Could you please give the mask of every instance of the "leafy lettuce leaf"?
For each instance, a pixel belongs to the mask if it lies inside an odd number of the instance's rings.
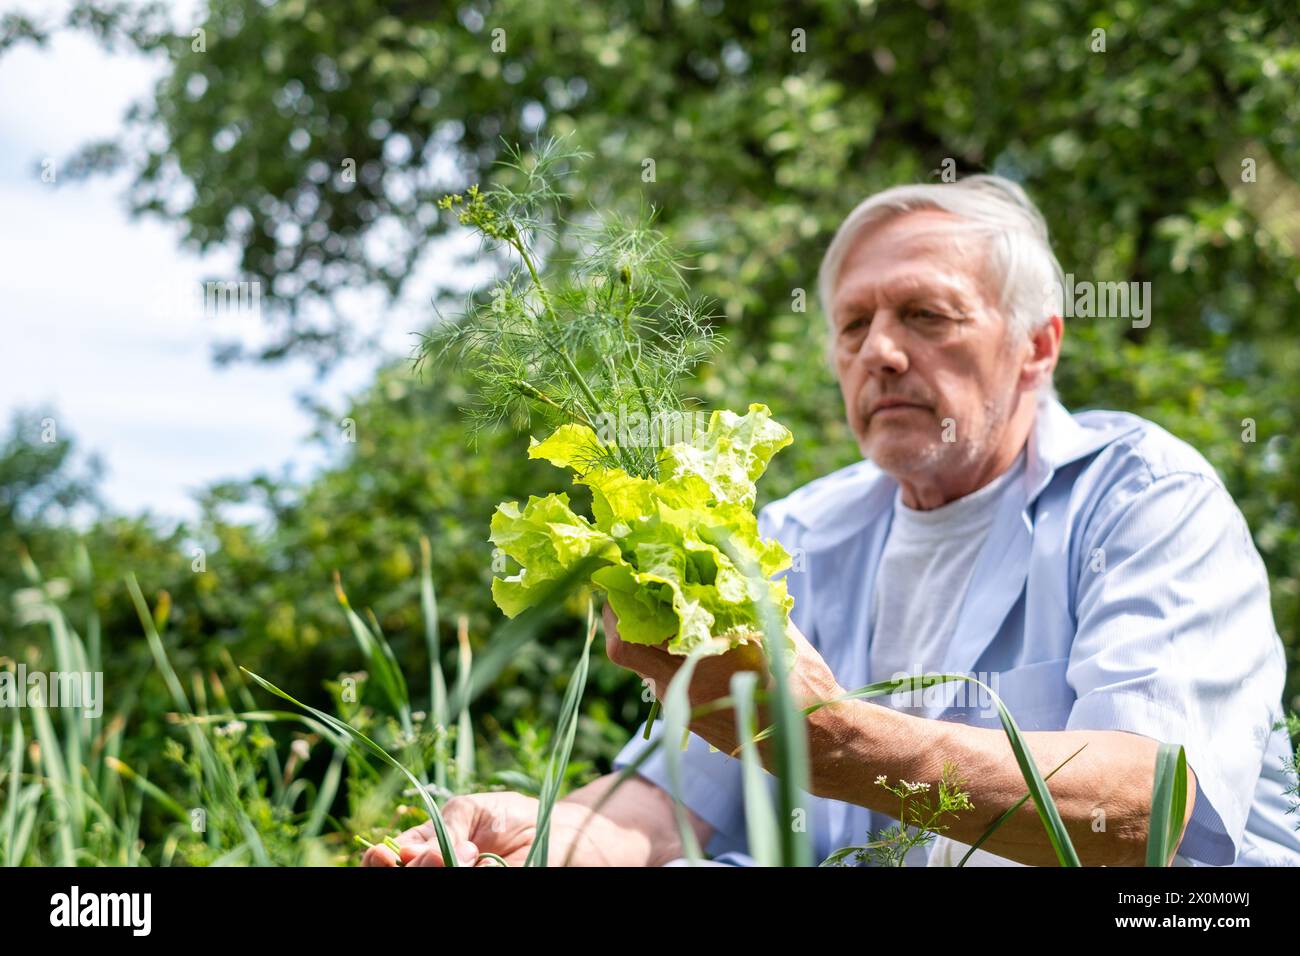
[[[574,423],[561,426],[543,441],[530,441],[529,456],[575,472],[574,482],[591,489],[592,520],[573,512],[566,494],[531,497],[522,511],[514,501],[501,504],[493,515],[491,541],[522,566],[518,574],[493,580],[493,600],[511,618],[536,601],[547,586],[589,556],[604,563],[590,575],[592,584],[605,590],[619,620],[621,638],[632,643],[655,645],[666,642],[668,651],[684,655],[700,647],[719,654],[741,643],[762,641],[757,602],[766,597],[787,622],[793,603],[784,582],[770,577],[790,566],[791,557],[777,541],[759,539],[755,514],[756,484],[775,453],[793,441],[789,430],[772,419],[768,407],[754,403],[744,416],[723,410],[712,413],[708,428],[689,441],[666,447],[658,481],[633,476],[620,469],[600,466],[601,441],[592,429]],[[724,544],[761,571],[762,577],[745,575],[728,554]]]

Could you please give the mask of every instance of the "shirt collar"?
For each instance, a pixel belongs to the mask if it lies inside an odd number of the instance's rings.
[[[1102,416],[1082,425],[1056,398],[1042,397],[1039,402],[1029,438],[1024,479],[1026,494],[1024,509],[1028,510],[1061,468],[1096,452],[1138,427],[1141,423],[1127,416]],[[790,514],[810,531],[841,539],[877,519],[891,507],[899,482],[871,462],[865,460],[848,468],[821,493],[806,495],[791,503]]]

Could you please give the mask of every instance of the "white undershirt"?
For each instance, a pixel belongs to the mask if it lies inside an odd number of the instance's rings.
[[[900,672],[914,674],[941,669],[978,556],[994,518],[1001,491],[1024,474],[1024,450],[1007,471],[971,494],[925,512],[904,505],[900,488],[896,495],[891,526],[877,572],[873,604],[874,622],[870,653],[871,681],[887,680]],[[928,849],[909,854],[908,865],[954,866],[969,847],[940,835]],[[1014,862],[979,849],[967,865],[980,866],[1016,866]],[[900,710],[918,713],[920,708],[899,706]]]
[[[870,657],[871,680],[886,680],[901,672],[912,674],[938,670],[942,665],[977,558],[993,521],[1000,492],[1024,472],[1024,450],[1007,471],[976,491],[932,510],[916,510],[903,503],[901,487],[896,494],[892,521],[876,576],[873,604],[874,612]]]

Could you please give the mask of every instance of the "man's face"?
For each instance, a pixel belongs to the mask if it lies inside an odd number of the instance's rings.
[[[857,239],[844,262],[831,297],[834,361],[850,425],[864,455],[900,481],[934,482],[963,469],[979,469],[997,453],[1018,402],[1022,351],[1014,346],[983,274],[984,243],[964,228],[966,222],[946,212],[925,210],[902,214],[869,229]]]

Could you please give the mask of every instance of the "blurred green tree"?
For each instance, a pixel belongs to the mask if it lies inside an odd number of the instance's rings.
[[[1300,42],[1291,4],[1178,0],[1151,9],[1126,0],[916,2],[912,4],[695,0],[590,3],[489,0],[443,4],[210,0],[193,23],[173,23],[165,6],[78,2],[65,25],[166,60],[167,73],[114,141],[87,145],[70,165],[82,173],[128,168],[133,209],[182,223],[190,244],[235,246],[245,278],[262,280],[276,337],[257,357],[305,356],[325,366],[362,343],[337,306],[340,291],[372,283],[395,295],[454,225],[432,199],[488,177],[503,144],[564,132],[596,155],[571,185],[570,215],[649,200],[673,242],[699,250],[692,291],[717,300],[730,351],[699,375],[696,392],[717,405],[763,400],[797,435],[764,484],[770,498],[856,458],[833,382],[820,360],[822,323],[813,300],[817,262],[834,228],[859,198],[890,184],[992,170],[1021,180],[1046,214],[1065,270],[1083,279],[1151,282],[1153,320],[1144,328],[1111,319],[1069,319],[1057,385],[1067,405],[1122,408],[1158,421],[1205,452],[1241,505],[1270,571],[1277,623],[1292,660],[1288,696],[1300,692],[1300,443],[1300,346],[1295,309],[1300,280],[1300,192],[1292,175],[1300,166]],[[343,450],[336,466],[302,489],[265,480],[212,490],[209,504],[262,494],[277,519],[268,535],[214,520],[212,530],[231,559],[222,587],[193,606],[232,641],[270,640],[314,647],[328,633],[326,573],[340,565],[351,588],[391,613],[410,597],[392,589],[421,529],[445,536],[439,583],[475,614],[485,614],[486,569],[477,555],[495,499],[536,491],[547,478],[524,470],[513,438],[465,455],[449,382],[414,380],[392,367],[350,413],[371,437]],[[60,24],[11,13],[0,28],[0,48],[41,40]],[[449,265],[424,292],[441,308],[459,269]]]

